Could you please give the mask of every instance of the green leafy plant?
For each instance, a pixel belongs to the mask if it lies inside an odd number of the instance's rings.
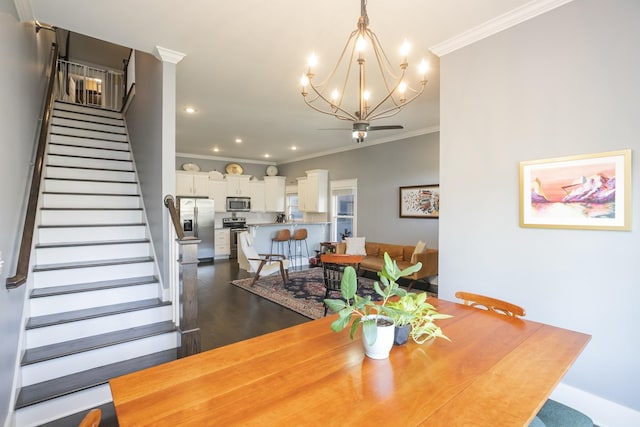
[[[407,293],[396,300],[388,303],[388,308],[393,310],[390,315],[394,320],[398,326],[406,325],[410,325],[410,335],[414,342],[421,344],[431,339],[438,338],[443,338],[450,341],[450,339],[442,332],[441,328],[436,325],[435,320],[449,318],[453,316],[439,313],[433,305],[427,302],[427,292],[421,293]]]
[[[352,340],[358,328],[362,324],[364,340],[369,344],[373,344],[377,337],[377,318],[362,320],[365,316],[373,314],[383,314],[393,318],[409,314],[388,306],[390,298],[395,296],[402,297],[408,293],[398,286],[397,280],[401,277],[408,276],[422,267],[420,262],[403,270],[399,269],[396,262],[385,251],[384,256],[385,262],[382,271],[378,273],[382,286],[378,282],[374,282],[374,290],[381,298],[381,302],[373,302],[370,296],[364,297],[357,295],[357,274],[353,267],[348,266],[344,269],[341,284],[342,299],[325,299],[324,301],[331,310],[338,313],[338,318],[331,325],[331,329],[335,332],[343,331],[351,322],[350,336]]]

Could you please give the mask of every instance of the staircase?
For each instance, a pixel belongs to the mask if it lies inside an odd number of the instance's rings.
[[[56,101],[49,136],[35,241],[31,286],[25,313],[28,317],[22,339],[24,351],[21,361],[20,382],[15,408],[15,425],[19,427],[43,424],[111,402],[108,379],[175,359],[178,336],[172,318],[173,309],[170,302],[163,301],[134,169],[124,122],[120,113]]]

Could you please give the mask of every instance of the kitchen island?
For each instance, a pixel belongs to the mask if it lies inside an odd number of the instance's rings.
[[[316,250],[320,250],[320,243],[329,240],[330,222],[287,222],[285,223],[264,223],[248,224],[248,230],[253,240],[253,245],[258,253],[271,253],[271,247],[272,239],[280,229],[289,229],[292,237],[296,230],[302,228],[307,228],[307,244],[309,251],[309,257],[314,257],[316,254]],[[306,267],[309,263],[304,242],[301,242],[302,252],[300,247],[297,247],[296,255],[298,255],[296,262],[296,268],[301,266]],[[246,259],[239,249],[238,254],[238,261],[240,268],[252,272]],[[291,240],[291,250],[293,256],[294,246],[294,242]],[[274,245],[274,253],[277,253]]]

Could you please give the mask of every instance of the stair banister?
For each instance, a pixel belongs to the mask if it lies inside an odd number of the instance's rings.
[[[180,358],[199,353],[201,349],[200,330],[197,320],[198,312],[197,287],[197,267],[198,263],[197,254],[199,239],[191,237],[185,237],[184,232],[180,224],[174,198],[171,194],[164,197],[164,204],[168,209],[177,237],[177,241],[179,248],[179,260],[181,271],[180,275],[182,282],[179,293],[180,315],[180,320],[179,329],[181,340],[181,344],[178,354]]]
[[[43,168],[46,142],[48,129],[53,108],[54,96],[54,86],[56,78],[56,68],[58,53],[58,45],[52,42],[52,56],[49,80],[45,101],[43,116],[41,123],[40,131],[29,196],[22,233],[22,235],[15,275],[6,279],[6,289],[13,289],[18,287],[27,281],[31,249],[35,225],[37,207]]]

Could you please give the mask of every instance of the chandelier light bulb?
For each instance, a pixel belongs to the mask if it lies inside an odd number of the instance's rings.
[[[365,90],[363,94],[363,98],[366,102],[367,101],[370,99],[370,92],[367,90]]]
[[[307,75],[303,74],[301,77],[300,82],[303,87],[306,87],[309,83],[309,77],[308,79]]]
[[[423,59],[420,64],[419,67],[419,73],[424,76],[429,70],[429,63],[425,60]]]
[[[335,101],[337,101],[339,98],[340,93],[339,93],[338,89],[334,89],[332,92],[332,99]]]
[[[411,47],[411,46],[407,40],[405,39],[400,49],[401,57],[402,55],[405,59],[407,57],[410,51]]]
[[[402,81],[398,86],[398,92],[403,94],[406,90],[407,86],[406,82]]]
[[[315,67],[317,65],[318,61],[317,57],[314,52],[308,59],[308,64],[309,68]]]
[[[363,35],[360,35],[357,40],[356,45],[356,50],[359,52],[365,51],[367,43]]]

